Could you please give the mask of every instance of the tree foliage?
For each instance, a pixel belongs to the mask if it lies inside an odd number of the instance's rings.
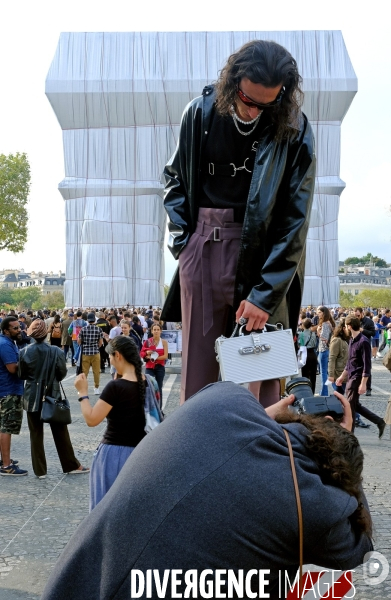
[[[17,288],[12,291],[12,302],[17,308],[22,309],[26,309],[30,308],[35,301],[42,297],[41,291],[39,288],[33,287],[21,288]]]
[[[26,208],[30,186],[30,168],[26,153],[17,153],[8,155],[0,154],[0,250],[6,250],[17,253],[23,251],[27,238],[27,227],[28,217]]]
[[[340,305],[343,307],[349,307],[353,306],[354,300],[354,298],[352,294],[344,292],[343,290],[340,290]]]
[[[32,308],[36,310],[42,308],[47,308],[51,310],[60,309],[58,308],[63,308],[65,304],[63,292],[59,291],[54,291],[49,294],[41,295],[40,299],[33,304]]]
[[[0,305],[6,304],[8,305],[12,305],[13,301],[12,290],[5,288],[0,287]]]
[[[385,260],[371,254],[372,253],[367,253],[365,256],[359,257],[356,256],[345,259],[344,264],[346,265],[367,264],[371,262],[377,267],[387,267],[387,263]]]
[[[385,289],[365,289],[360,292],[360,294],[354,297],[354,304],[357,306],[366,306],[374,308],[382,307],[386,308],[391,308],[391,290]]]
[[[11,289],[0,287],[0,305],[5,305],[19,310],[23,310],[31,308],[35,310],[46,308],[53,310],[63,308],[65,304],[63,293],[60,291],[55,291],[49,294],[43,294],[40,288],[31,286],[31,287]]]

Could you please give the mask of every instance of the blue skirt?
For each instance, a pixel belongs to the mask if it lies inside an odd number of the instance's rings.
[[[90,511],[96,506],[108,491],[113,484],[119,473],[123,467],[126,461],[134,449],[134,447],[105,444],[101,443],[94,454],[90,472]]]

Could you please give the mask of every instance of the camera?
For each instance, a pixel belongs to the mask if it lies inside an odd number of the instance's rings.
[[[286,386],[286,392],[288,395],[292,394],[296,397],[294,403],[287,408],[299,414],[321,416],[330,416],[336,421],[341,421],[344,414],[344,410],[340,401],[334,396],[313,396],[310,380],[304,377],[300,377],[291,380]]]

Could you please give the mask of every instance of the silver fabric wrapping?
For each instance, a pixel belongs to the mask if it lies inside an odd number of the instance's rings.
[[[205,85],[214,81],[229,55],[246,42],[258,38],[273,40],[285,46],[297,60],[304,82],[305,101],[304,109],[314,128],[318,160],[316,190],[307,243],[307,260],[303,304],[337,304],[339,299],[337,226],[340,195],[345,185],[339,176],[340,152],[340,126],[357,90],[357,80],[340,31],[319,31],[253,32],[102,33],[63,33],[46,80],[46,93],[63,131],[65,166],[65,177],[58,187],[66,203],[66,232],[67,254],[65,296],[67,306],[108,306],[161,304],[163,300],[164,268],[163,249],[165,220],[162,198],[161,172],[177,141],[181,115],[186,104],[200,93]]]

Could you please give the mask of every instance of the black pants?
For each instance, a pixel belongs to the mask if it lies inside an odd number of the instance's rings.
[[[304,367],[302,367],[302,376],[308,378],[311,383],[312,392],[315,393],[316,384],[316,380],[317,366],[318,364],[316,352],[314,348],[307,348],[307,358],[306,363]]]
[[[360,403],[360,394],[358,393],[358,389],[360,384],[360,380],[351,380],[347,382],[345,393],[346,397],[350,403],[353,419],[353,424],[352,431],[354,431],[355,425],[355,418],[356,412],[373,423],[377,425],[383,423],[383,418],[378,416]]]
[[[71,351],[71,357],[72,355],[71,361],[73,365],[74,361],[74,348],[72,342],[71,345],[64,345],[64,352],[66,363],[68,358],[69,348]]]
[[[44,424],[40,419],[40,412],[27,412],[27,416],[30,433],[30,438],[32,462],[34,473],[39,476],[47,474],[47,466],[44,448]],[[80,466],[80,462],[76,459],[70,438],[67,426],[66,425],[50,423],[50,426],[55,444],[62,468],[63,472],[66,473],[76,469]]]
[[[156,364],[154,368],[155,369],[146,369],[146,373],[152,376],[156,379],[159,389],[160,395],[160,407],[162,407],[163,398],[162,393],[163,382],[165,374],[165,367],[162,365]]]
[[[106,352],[107,342],[104,341],[102,345],[102,346],[99,347],[100,359],[100,368],[101,370],[105,368],[106,363],[109,363],[109,367],[110,366],[108,354]]]

